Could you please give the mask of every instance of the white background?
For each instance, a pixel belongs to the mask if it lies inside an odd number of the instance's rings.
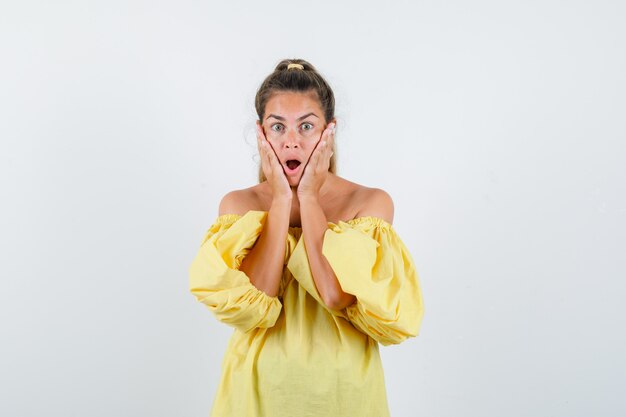
[[[225,192],[251,186],[256,180],[253,95],[263,79],[282,58],[304,58],[317,67],[336,91],[338,175],[361,184],[386,190],[396,202],[394,226],[415,258],[424,297],[425,313],[420,335],[396,346],[381,347],[392,416],[464,417],[626,415],[625,265],[626,239],[626,6],[620,1],[414,2],[234,2],[228,5],[195,1],[3,1],[0,7],[0,112],[1,272],[0,416],[207,416],[217,386],[222,356],[232,329],[218,322],[188,291],[188,268]]]

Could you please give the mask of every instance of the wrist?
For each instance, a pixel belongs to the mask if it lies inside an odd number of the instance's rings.
[[[290,209],[292,202],[292,195],[286,195],[284,196],[274,196],[272,199],[271,206],[274,207],[289,207]]]
[[[307,193],[298,193],[297,197],[300,202],[309,203],[317,203],[319,200],[319,196],[315,193],[309,192],[305,192]]]

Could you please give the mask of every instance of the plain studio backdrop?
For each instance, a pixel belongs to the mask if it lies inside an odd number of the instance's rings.
[[[255,2],[220,4],[204,1],[135,1],[61,2],[3,1],[0,7],[1,269],[0,415],[10,417],[59,416],[190,417],[208,415],[218,383],[221,362],[232,328],[217,321],[188,291],[188,269],[203,236],[216,217],[220,199],[226,192],[255,185],[257,168],[253,97],[262,80],[282,58],[304,58],[317,67],[336,92],[338,174],[352,181],[386,190],[395,201],[394,226],[416,261],[426,310],[419,336],[381,350],[391,415],[395,417],[625,416],[626,238],[626,5],[619,1],[411,2]]]

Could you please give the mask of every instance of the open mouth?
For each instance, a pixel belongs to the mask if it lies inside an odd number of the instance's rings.
[[[296,175],[299,171],[299,167],[301,166],[301,162],[297,160],[287,160],[285,163],[285,168],[286,174],[292,176]]]
[[[286,165],[287,165],[289,169],[294,170],[301,164],[301,162],[297,160],[288,160],[287,162],[286,160]]]

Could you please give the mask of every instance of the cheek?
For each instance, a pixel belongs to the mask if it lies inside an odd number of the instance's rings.
[[[309,160],[315,150],[315,144],[312,144],[306,148],[306,155],[307,161]]]
[[[322,136],[322,132],[321,132],[310,139],[310,152],[313,153],[315,149],[318,145],[320,141]]]
[[[269,140],[274,140],[278,137],[277,132],[272,129],[266,128],[264,131],[265,137]]]
[[[321,136],[323,132],[323,130],[316,129],[314,130],[308,131],[304,133],[303,132],[303,137],[308,141],[306,142],[315,144],[317,141]]]
[[[282,141],[283,141],[281,137],[275,133],[273,134],[269,133],[271,134],[265,136],[267,140],[272,146],[275,150],[281,146]]]

